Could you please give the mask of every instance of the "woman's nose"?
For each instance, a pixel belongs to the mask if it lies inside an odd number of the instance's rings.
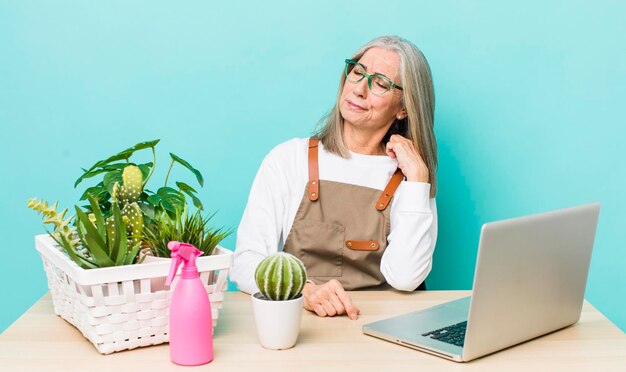
[[[368,80],[364,78],[360,81],[356,83],[354,83],[355,85],[353,89],[353,92],[356,96],[361,97],[365,97],[367,93],[368,89]]]

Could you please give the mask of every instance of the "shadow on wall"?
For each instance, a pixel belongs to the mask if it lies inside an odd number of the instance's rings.
[[[438,237],[433,260],[433,268],[427,279],[427,285],[429,290],[447,290],[468,289],[472,287],[481,222],[476,213],[476,201],[472,198],[471,187],[465,174],[470,169],[475,169],[473,165],[468,165],[468,161],[463,159],[463,155],[454,141],[458,138],[443,135],[438,137],[438,154],[439,158],[438,175],[437,209],[438,213]]]

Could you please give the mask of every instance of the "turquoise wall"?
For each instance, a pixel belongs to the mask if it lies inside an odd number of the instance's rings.
[[[264,154],[275,145],[290,138],[307,136],[332,104],[344,58],[369,39],[382,34],[398,34],[415,42],[427,56],[433,71],[437,101],[436,124],[440,158],[438,203],[440,230],[433,271],[428,281],[430,289],[470,289],[480,226],[484,222],[599,200],[602,207],[586,298],[621,328],[626,330],[626,298],[620,294],[626,286],[626,231],[624,227],[626,134],[622,110],[626,101],[626,3],[621,1],[499,1],[307,2],[244,2],[169,2],[1,1],[0,6],[0,125],[2,129],[0,223],[4,246],[1,264],[2,296],[0,331],[5,329],[48,289],[32,236],[43,232],[39,217],[25,206],[28,197],[39,196],[70,208],[84,190],[72,188],[83,167],[135,143],[160,137],[157,179],[163,181],[169,151],[186,158],[204,173],[207,185],[199,192],[209,209],[217,210],[216,223],[236,227],[243,211],[251,183]],[[195,183],[180,169],[173,176]],[[231,236],[223,245],[234,249],[234,240]]]

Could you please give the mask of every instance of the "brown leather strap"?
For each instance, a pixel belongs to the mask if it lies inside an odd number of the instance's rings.
[[[361,241],[357,240],[347,240],[345,243],[346,247],[353,250],[371,251],[375,251],[379,248],[379,244],[378,241],[374,240]]]
[[[308,169],[309,173],[308,192],[308,197],[310,201],[314,201],[318,200],[319,196],[319,179],[318,156],[318,138],[312,137],[309,139],[308,154]]]
[[[402,171],[398,168],[393,175],[379,198],[376,204],[376,209],[380,211],[385,210],[389,202],[393,196],[397,188],[404,178]]]

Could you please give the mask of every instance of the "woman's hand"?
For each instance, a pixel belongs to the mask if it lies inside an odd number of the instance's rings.
[[[429,172],[428,168],[414,145],[412,141],[398,134],[395,134],[391,136],[389,141],[386,146],[386,151],[389,156],[398,160],[398,166],[406,177],[408,181],[429,183]]]
[[[360,312],[353,304],[349,296],[343,288],[339,281],[333,279],[322,285],[316,285],[309,282],[305,284],[303,291],[305,309],[314,312],[321,317],[340,315],[346,313],[354,321]]]

